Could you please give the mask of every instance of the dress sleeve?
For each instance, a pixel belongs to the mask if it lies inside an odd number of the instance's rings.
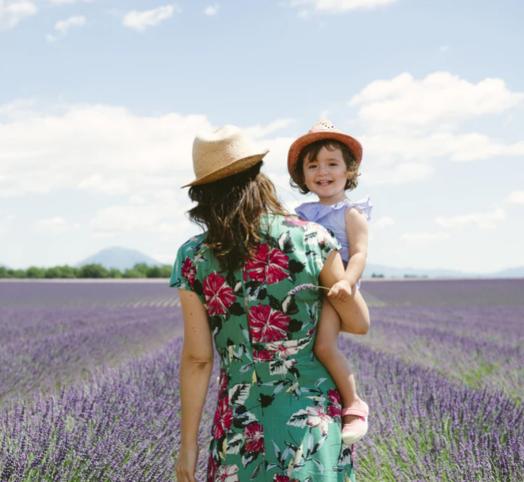
[[[352,208],[352,207],[356,208],[359,212],[365,216],[367,221],[369,222],[371,220],[371,216],[373,205],[369,196],[368,197],[358,201],[354,202],[349,202],[348,204],[348,208]]]
[[[187,290],[194,290],[194,285],[196,277],[196,266],[193,258],[195,250],[194,244],[189,240],[179,248],[173,267],[169,283],[169,286]]]
[[[333,250],[341,251],[341,244],[326,228],[316,223],[310,223],[311,228],[306,235],[307,251],[309,266],[317,278],[322,270],[326,260]]]

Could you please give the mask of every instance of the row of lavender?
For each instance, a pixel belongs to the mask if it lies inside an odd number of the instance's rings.
[[[109,370],[84,388],[72,386],[51,397],[36,397],[30,402],[21,402],[5,407],[0,422],[0,480],[126,481],[133,480],[164,481],[173,480],[173,465],[178,443],[178,400],[176,377],[181,344],[178,338],[154,356],[131,362],[118,369]],[[357,450],[359,480],[375,481],[380,480],[516,481],[522,478],[524,421],[524,411],[503,395],[456,386],[429,370],[407,364],[363,346],[351,347],[351,355],[359,359],[359,376],[362,388],[373,405],[370,434]],[[201,446],[210,430],[212,402],[207,405]],[[198,480],[203,480],[205,458],[202,458]],[[210,400],[216,397],[216,383],[211,390]]]
[[[102,294],[98,300],[92,285],[82,297],[83,285],[67,286],[76,308],[52,307],[53,289],[57,301],[65,289],[44,287],[47,310],[37,309],[42,300],[35,295],[24,308],[15,307],[11,298],[0,295],[0,334],[11,352],[0,361],[0,390],[5,394],[0,410],[0,480],[18,481],[41,480],[83,481],[88,480],[173,480],[173,459],[178,443],[178,397],[176,388],[180,319],[178,308],[129,308],[127,301],[145,296],[154,299],[175,295],[164,286],[148,287],[132,284],[123,289],[122,285],[96,285]],[[475,350],[493,362],[519,356],[522,336],[522,307],[516,296],[480,309],[466,297],[451,300],[447,307],[441,302],[450,286],[419,283],[412,284],[412,296],[406,283],[367,283],[365,289],[372,301],[373,329],[368,337],[348,337],[341,343],[357,372],[361,392],[372,406],[369,435],[357,448],[358,479],[362,481],[466,480],[507,481],[524,479],[524,418],[521,387],[494,384],[476,359],[464,355]],[[213,385],[202,432],[202,448],[206,443],[216,389]],[[479,383],[467,383],[452,370],[455,364],[475,372]],[[480,297],[487,286],[476,286],[459,287]],[[202,480],[205,461],[202,457],[198,481]],[[512,361],[518,378],[518,359]],[[63,387],[53,393],[52,386]]]
[[[174,309],[167,310],[156,307],[140,308],[117,308],[83,307],[79,308],[32,308],[22,309],[0,308],[0,334],[2,342],[0,353],[0,404],[7,400],[30,396],[34,391],[51,392],[68,383],[92,379],[94,374],[101,369],[118,365],[127,359],[134,358],[158,346],[165,344],[165,340],[180,334],[179,312]]]
[[[440,309],[424,307],[400,308],[396,307],[378,308],[372,310],[373,318],[373,328],[367,337],[353,338],[354,342],[361,343],[380,351],[390,353],[409,364],[414,364],[433,369],[450,380],[454,380],[472,388],[483,388],[503,392],[515,401],[522,401],[524,397],[524,371],[521,364],[524,359],[524,307],[502,307]]]

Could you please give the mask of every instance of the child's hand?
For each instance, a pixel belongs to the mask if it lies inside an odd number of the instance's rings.
[[[337,282],[332,286],[327,295],[329,297],[341,301],[345,301],[349,299],[353,295],[355,291],[353,287],[349,281],[344,279]]]

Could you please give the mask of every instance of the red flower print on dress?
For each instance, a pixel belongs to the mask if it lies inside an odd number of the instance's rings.
[[[261,283],[272,284],[276,283],[284,279],[288,278],[289,274],[288,270],[289,264],[288,256],[284,254],[281,250],[274,248],[272,250],[268,244],[260,244],[257,249],[256,255],[246,263],[245,274],[244,276]]]
[[[264,444],[263,429],[262,425],[257,422],[251,422],[246,426],[244,431],[245,443],[245,450],[250,453],[258,453],[264,451]]]
[[[210,315],[222,315],[226,314],[229,307],[235,302],[236,298],[232,289],[226,282],[224,278],[213,272],[206,277],[203,284],[203,290],[206,301],[209,316]]]
[[[340,417],[342,412],[341,407],[341,400],[340,393],[336,389],[329,389],[328,394],[329,403],[327,409],[327,414],[332,417]]]
[[[215,476],[218,466],[218,461],[212,456],[214,455],[210,453],[208,460],[207,475],[207,482],[215,482]]]
[[[248,318],[249,325],[252,333],[253,342],[258,343],[264,343],[276,341],[286,338],[287,334],[287,330],[290,322],[290,318],[282,312],[273,309],[268,305],[259,305],[250,308]]]
[[[271,361],[273,358],[273,354],[271,351],[264,349],[259,350],[255,349],[253,351],[253,355],[254,361],[259,362]]]
[[[220,397],[227,393],[228,383],[228,376],[226,371],[222,369],[220,372],[219,381],[219,390],[218,392]]]
[[[232,409],[229,404],[229,400],[227,396],[220,399],[214,417],[212,433],[214,438],[218,439],[222,438],[231,426],[233,416]]]
[[[215,482],[239,482],[238,472],[240,468],[236,465],[229,465],[225,466],[220,466],[216,475]]]
[[[181,272],[183,277],[187,279],[190,284],[191,287],[193,287],[196,275],[196,268],[194,264],[189,257],[186,257],[182,266],[182,268]]]
[[[275,475],[273,482],[299,482],[298,479],[290,479],[288,476],[284,475]]]

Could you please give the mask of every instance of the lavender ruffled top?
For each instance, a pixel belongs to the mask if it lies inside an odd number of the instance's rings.
[[[303,203],[294,210],[302,219],[319,223],[331,231],[342,246],[341,252],[341,256],[346,264],[349,259],[349,241],[347,237],[345,225],[345,211],[350,208],[355,208],[361,212],[369,222],[371,218],[371,212],[373,206],[369,197],[358,201],[351,201],[347,198],[333,205],[326,205],[319,202],[313,202]]]

